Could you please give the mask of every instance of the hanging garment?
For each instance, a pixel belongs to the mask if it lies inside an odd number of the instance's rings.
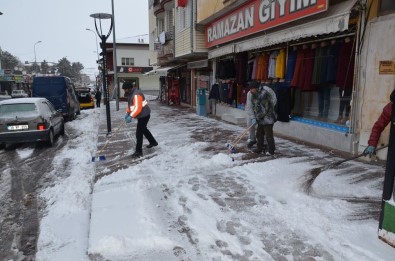
[[[292,80],[294,74],[295,68],[297,51],[295,50],[291,50],[293,51],[289,51],[288,56],[287,65],[286,67],[285,82],[287,82],[289,85]]]
[[[248,61],[247,70],[247,81],[251,81],[252,80],[252,76],[254,64],[255,59],[251,59]]]
[[[304,49],[298,49],[296,59],[294,72],[293,76],[290,87],[301,88],[303,71],[304,71],[303,67],[305,51]]]
[[[256,80],[257,75],[258,63],[258,57],[254,57],[253,60],[253,65],[251,77],[252,80]]]
[[[266,53],[264,53],[263,56],[264,57],[263,60],[262,74],[262,78],[261,81],[266,81],[268,80],[268,76],[269,64],[270,56]]]
[[[262,54],[258,56],[258,62],[256,78],[257,81],[261,81],[263,78],[264,61],[265,57]]]
[[[275,51],[270,54],[269,64],[268,77],[269,78],[276,78],[275,70],[276,68],[276,59],[279,54],[279,52],[277,51]]]
[[[321,83],[322,69],[322,63],[325,49],[320,47],[317,47],[315,50],[315,56],[314,60],[313,69],[312,84],[319,84]]]
[[[219,84],[216,83],[212,85],[211,90],[209,94],[209,99],[221,100],[220,99],[220,97]]]
[[[291,90],[289,86],[289,83],[285,82],[281,83],[279,82],[275,84],[275,91],[277,98],[277,107],[278,121],[285,122],[289,122],[290,120],[291,108]]]
[[[276,58],[275,76],[275,78],[284,79],[285,77],[285,64],[286,56],[285,49],[281,49],[279,52],[278,56]]]
[[[231,78],[236,78],[236,83],[238,83],[245,84],[245,83],[247,79],[247,72],[246,68],[248,63],[248,52],[237,53],[235,60],[235,62],[237,63],[233,64],[233,68],[236,68],[235,72],[235,76],[231,77],[233,76],[229,75],[228,79]]]
[[[331,45],[327,46],[326,54],[324,59],[323,60],[323,69],[322,73],[323,73],[322,79],[322,83],[330,83],[334,84],[336,82],[336,78],[338,63],[338,58],[340,46],[338,42],[333,42]]]
[[[222,94],[223,96],[221,97],[221,101],[225,103],[227,103],[228,99],[229,91],[229,84],[227,83],[223,83],[222,85],[221,83]]]
[[[353,41],[350,41],[345,43],[340,47],[337,66],[336,82],[336,86],[337,86],[342,89],[350,89],[352,88],[354,72],[354,66],[355,54],[353,51]]]
[[[301,91],[313,91],[316,89],[315,88],[312,84],[312,79],[314,63],[315,54],[315,50],[310,48],[305,49],[304,64],[303,62],[304,71],[302,77]]]

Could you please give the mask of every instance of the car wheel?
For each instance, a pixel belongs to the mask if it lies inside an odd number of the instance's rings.
[[[69,116],[69,120],[72,121],[76,119],[76,115],[75,112],[73,113]]]
[[[52,128],[49,132],[48,136],[47,145],[50,147],[52,147],[54,143],[54,134]]]
[[[5,143],[0,143],[0,150],[2,150],[6,148],[6,147]]]

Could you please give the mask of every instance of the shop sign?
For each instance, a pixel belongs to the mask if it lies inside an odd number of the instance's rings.
[[[1,76],[0,77],[0,81],[13,81],[17,83],[22,83],[27,82],[24,76],[22,75],[3,75]]]
[[[23,76],[24,75],[15,75],[12,77],[14,81],[18,83],[22,83],[26,81],[25,80]]]
[[[379,68],[379,74],[395,74],[395,65],[393,61],[380,61]]]
[[[326,11],[328,7],[328,0],[254,0],[254,1],[247,3],[230,13],[213,22],[206,27],[206,47],[208,48],[233,40],[266,30],[290,22],[315,14]]]
[[[117,66],[117,69],[118,73],[142,73],[142,74],[150,71],[154,68],[152,67],[135,67],[121,66]]]

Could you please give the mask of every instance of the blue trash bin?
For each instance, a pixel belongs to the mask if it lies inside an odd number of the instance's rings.
[[[197,88],[197,105],[206,105],[206,90],[204,89],[199,88],[198,90]]]
[[[200,116],[207,116],[206,103],[206,89],[199,88],[198,90],[197,88],[197,96],[196,94],[197,100],[197,114]]]

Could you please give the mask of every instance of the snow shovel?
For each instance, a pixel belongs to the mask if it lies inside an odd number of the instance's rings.
[[[237,151],[236,146],[247,132],[256,124],[253,124],[251,125],[247,128],[236,138],[234,142],[230,143],[226,143],[226,147],[227,147],[230,153],[236,153]]]
[[[107,146],[111,140],[114,135],[111,135],[111,136],[106,142],[102,148],[98,151],[96,156],[92,156],[92,162],[103,161],[107,160],[105,155],[100,155],[103,150],[104,152],[104,150]],[[120,128],[127,122],[123,121],[115,131],[116,134]]]
[[[354,160],[363,156],[366,156],[366,154],[362,153],[339,161],[333,162],[325,166],[317,167],[310,170],[308,178],[304,184],[304,189],[307,194],[309,194],[313,183],[320,173],[321,173],[326,170],[336,167],[345,162],[352,160]],[[388,145],[386,145],[376,149],[375,151],[378,151],[388,147]]]

